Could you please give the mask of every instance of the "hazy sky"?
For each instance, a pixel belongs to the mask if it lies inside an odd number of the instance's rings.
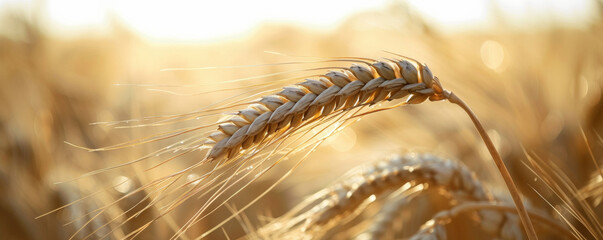
[[[209,41],[245,34],[264,22],[286,22],[326,30],[334,28],[352,14],[363,11],[378,9],[385,9],[393,0],[357,0],[335,1],[315,0],[293,1],[271,0],[236,1],[182,0],[154,1],[114,0],[59,0],[31,1],[0,0],[0,7],[21,4],[39,5],[46,19],[45,24],[58,34],[75,34],[88,30],[102,30],[107,27],[110,19],[118,20],[139,34],[151,40],[190,41],[201,40]],[[594,7],[593,1],[585,0],[458,0],[407,0],[410,6],[425,16],[428,21],[445,29],[459,29],[480,27],[488,23],[488,14],[493,4],[516,25],[524,26],[550,20],[552,16],[556,23],[572,24],[581,23],[591,18]]]

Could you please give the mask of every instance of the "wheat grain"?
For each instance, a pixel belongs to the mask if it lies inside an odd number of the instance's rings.
[[[356,212],[374,196],[379,195],[389,190],[394,190],[404,186],[408,188],[412,185],[418,185],[423,184],[441,187],[453,195],[455,199],[477,201],[492,201],[492,196],[484,190],[483,186],[465,166],[457,162],[444,160],[431,154],[407,154],[403,156],[397,156],[370,166],[359,173],[352,175],[337,185],[319,192],[311,197],[295,209],[302,209],[311,206],[315,206],[299,214],[294,210],[261,229],[259,234],[273,238],[296,238],[305,236],[315,238],[319,236],[334,225],[340,224],[342,220]]]

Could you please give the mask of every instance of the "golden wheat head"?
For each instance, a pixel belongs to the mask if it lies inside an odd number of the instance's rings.
[[[358,65],[353,65],[340,71],[331,71],[321,76],[317,79],[308,79],[302,82],[286,87],[281,91],[272,95],[265,96],[245,109],[239,111],[236,115],[220,124],[217,131],[209,135],[209,140],[205,143],[212,146],[206,158],[209,162],[227,157],[231,159],[237,156],[241,151],[261,144],[265,139],[281,133],[286,129],[293,129],[304,123],[318,120],[336,112],[360,106],[375,104],[381,101],[399,99],[412,94],[406,103],[413,104],[421,103],[427,99],[434,100],[443,100],[443,90],[437,78],[432,73],[427,66],[411,59],[396,60],[375,62],[366,66]]]

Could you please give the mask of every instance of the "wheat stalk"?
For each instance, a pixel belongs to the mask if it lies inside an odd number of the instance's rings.
[[[448,91],[444,91],[445,98],[450,102],[458,105],[468,114],[479,133],[494,161],[509,191],[513,201],[517,209],[519,217],[527,233],[528,239],[533,240],[538,238],[525,206],[521,199],[519,192],[501,157],[481,123],[477,117],[465,102],[453,93]]]
[[[414,153],[401,156],[396,156],[368,167],[359,172],[355,169],[348,177],[341,182],[310,197],[290,212],[259,230],[259,234],[271,238],[288,238],[307,237],[316,238],[335,225],[341,224],[342,220],[352,215],[377,196],[387,191],[420,185],[440,187],[448,192],[458,201],[493,201],[492,197],[483,187],[474,174],[463,165],[454,161],[448,161],[431,154],[418,154]]]

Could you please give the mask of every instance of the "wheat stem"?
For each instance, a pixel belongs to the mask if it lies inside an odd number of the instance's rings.
[[[538,239],[533,225],[526,209],[522,201],[518,190],[514,182],[503,161],[483,126],[474,113],[465,102],[456,95],[449,91],[445,91],[444,95],[448,100],[450,102],[458,105],[468,114],[474,124],[492,157],[503,178],[508,189],[515,204],[521,221],[527,233],[528,239],[533,240]]]

